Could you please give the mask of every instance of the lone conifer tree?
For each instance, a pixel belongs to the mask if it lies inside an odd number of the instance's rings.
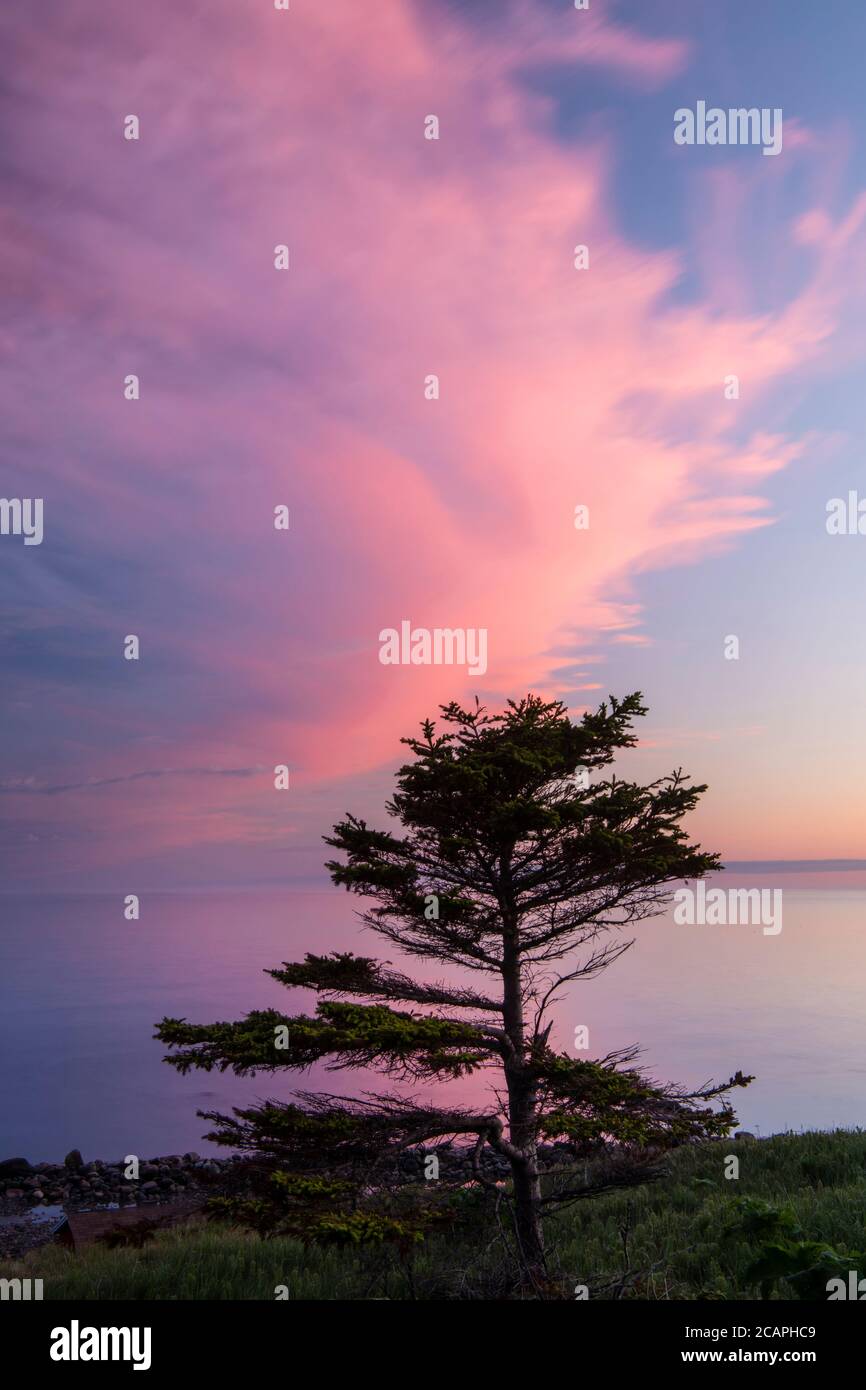
[[[645,786],[606,773],[617,752],[634,745],[633,720],[647,713],[637,693],[571,721],[563,704],[529,696],[496,715],[452,703],[442,709],[445,732],[428,719],[417,738],[404,739],[414,758],[400,769],[390,812],[404,831],[375,830],[349,814],[325,841],[345,857],[326,864],[334,882],[375,902],[359,915],[369,928],[407,954],[476,972],[489,983],[482,991],[448,980],[424,984],[382,962],[350,954],[314,955],[268,972],[287,986],[311,988],[323,996],[314,1017],[258,1010],[239,1022],[200,1025],[164,1018],[156,1036],[176,1050],[167,1060],[179,1070],[229,1068],[238,1074],[304,1068],[326,1058],[334,1068],[372,1066],[399,1080],[442,1082],[481,1069],[494,1070],[500,1083],[489,1106],[443,1107],[394,1093],[353,1100],[301,1093],[295,1105],[269,1101],[229,1117],[207,1113],[220,1127],[209,1137],[264,1158],[269,1175],[268,1198],[246,1204],[246,1218],[264,1230],[277,1227],[317,1239],[359,1239],[406,1234],[406,1223],[377,1211],[375,1174],[399,1152],[448,1137],[471,1143],[473,1177],[480,1187],[495,1187],[489,1155],[506,1164],[522,1277],[537,1282],[546,1268],[542,1216],[551,1209],[599,1191],[647,1180],[662,1150],[727,1132],[736,1121],[725,1092],[750,1080],[739,1072],[726,1083],[689,1092],[649,1081],[633,1068],[635,1049],[591,1061],[552,1048],[550,1009],[565,984],[595,976],[631,945],[617,930],[662,911],[672,882],[704,875],[718,866],[718,857],[690,843],[679,823],[703,793],[678,771]]]

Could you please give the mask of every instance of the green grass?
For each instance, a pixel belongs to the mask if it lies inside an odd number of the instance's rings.
[[[630,1273],[630,1283],[620,1296],[647,1299],[753,1299],[758,1295],[743,1276],[756,1251],[741,1238],[728,1243],[721,1237],[739,1197],[757,1197],[793,1210],[805,1237],[842,1249],[866,1250],[866,1131],[785,1135],[762,1141],[726,1141],[678,1152],[671,1160],[669,1177],[654,1185],[579,1203],[547,1225],[551,1264],[567,1297],[573,1296],[573,1285],[588,1284],[594,1297],[614,1297],[604,1286]],[[264,1240],[230,1228],[198,1224],[160,1234],[142,1250],[90,1248],[76,1256],[56,1246],[44,1247],[17,1264],[0,1266],[0,1276],[43,1277],[46,1299],[274,1300],[277,1286],[286,1285],[291,1299],[324,1300],[495,1297],[503,1263],[502,1249],[490,1232],[472,1242],[434,1238],[418,1249],[409,1268],[393,1251],[304,1249],[296,1240]],[[724,1158],[733,1153],[741,1160],[738,1181],[723,1178]]]
[[[743,1278],[757,1251],[743,1240],[726,1241],[721,1238],[738,1197],[758,1197],[779,1207],[791,1207],[806,1239],[822,1241],[838,1249],[866,1250],[866,1131],[784,1135],[762,1141],[723,1142],[679,1152],[671,1165],[671,1177],[656,1185],[578,1205],[558,1221],[557,1254],[561,1270],[576,1273],[576,1282],[601,1283],[619,1276],[627,1269],[655,1269],[639,1282],[631,1295],[646,1298],[695,1298],[754,1299],[758,1294]],[[741,1160],[738,1180],[725,1180],[723,1158],[731,1153]],[[626,1260],[621,1229],[629,1224]]]

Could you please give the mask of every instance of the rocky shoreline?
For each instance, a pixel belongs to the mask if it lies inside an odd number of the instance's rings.
[[[0,1161],[0,1258],[15,1258],[50,1239],[59,1219],[67,1212],[150,1207],[200,1196],[202,1201],[213,1195],[240,1156],[203,1158],[196,1152],[139,1160],[137,1180],[125,1177],[127,1162],[85,1161],[78,1150],[72,1150],[61,1163],[31,1163],[25,1158],[12,1158]],[[423,1180],[428,1153],[436,1156],[443,1176],[469,1181],[473,1175],[469,1148],[445,1142],[429,1150],[421,1148],[405,1152],[398,1161],[399,1176],[406,1182]],[[510,1169],[507,1160],[488,1154],[482,1169],[489,1180],[505,1179]]]
[[[62,1163],[31,1163],[22,1157],[0,1161],[0,1258],[16,1257],[50,1239],[58,1220],[67,1212],[154,1206],[201,1196],[202,1203],[215,1192],[241,1156],[203,1158],[196,1152],[139,1160],[137,1179],[125,1177],[127,1162],[84,1161],[79,1150],[72,1150]],[[428,1149],[421,1147],[404,1152],[396,1163],[401,1180],[408,1182],[423,1181],[428,1157],[435,1154],[442,1177],[470,1181],[473,1177],[470,1147],[447,1142]],[[487,1151],[482,1164],[483,1175],[490,1181],[502,1181],[510,1175],[508,1160]],[[540,1146],[547,1164],[568,1157],[560,1144]],[[754,1135],[740,1131],[735,1139],[754,1139]]]
[[[68,1155],[62,1164],[43,1163],[31,1164],[24,1158],[16,1158],[0,1161],[0,1214],[10,1214],[39,1205],[59,1205],[73,1210],[116,1202],[120,1205],[152,1204],[171,1199],[219,1175],[236,1160],[230,1159],[201,1158],[196,1152],[138,1161],[138,1178],[126,1178],[124,1162],[85,1161],[76,1149]]]
[[[22,1157],[0,1161],[0,1258],[16,1257],[51,1238],[56,1221],[66,1212],[156,1206],[188,1197],[212,1195],[214,1185],[236,1160],[232,1158],[203,1158],[195,1152],[140,1160],[137,1178],[126,1178],[127,1162],[84,1161],[79,1151],[73,1149],[62,1163],[31,1163]]]
[[[138,1179],[126,1178],[124,1162],[84,1161],[79,1151],[74,1150],[60,1163],[31,1163],[22,1157],[0,1161],[0,1216],[23,1214],[38,1206],[61,1206],[66,1210],[82,1210],[113,1204],[121,1206],[159,1204],[213,1185],[239,1160],[239,1156],[203,1158],[195,1152],[139,1160]],[[445,1143],[430,1150],[450,1177],[459,1174],[472,1175],[469,1148]],[[399,1160],[400,1171],[407,1181],[423,1175],[427,1151],[421,1148],[404,1153]],[[509,1171],[508,1161],[487,1154],[484,1167],[491,1177],[499,1170],[504,1177]]]

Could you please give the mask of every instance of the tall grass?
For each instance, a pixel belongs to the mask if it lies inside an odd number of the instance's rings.
[[[548,1222],[550,1265],[565,1298],[574,1295],[572,1286],[588,1285],[592,1297],[658,1299],[754,1299],[757,1295],[744,1276],[755,1252],[742,1238],[725,1239],[736,1197],[758,1197],[793,1210],[805,1236],[841,1249],[866,1249],[866,1131],[782,1135],[763,1141],[718,1142],[676,1153],[668,1176],[657,1184],[576,1204]],[[308,1248],[291,1239],[264,1240],[231,1228],[196,1223],[161,1233],[141,1250],[90,1247],[76,1255],[56,1246],[43,1247],[16,1265],[0,1268],[2,1276],[43,1277],[46,1299],[143,1300],[273,1300],[282,1285],[292,1300],[331,1300],[496,1297],[501,1288],[505,1255],[494,1230],[477,1231],[470,1237],[431,1238],[409,1258],[390,1249],[354,1251]],[[740,1159],[740,1178],[726,1181],[723,1160],[732,1153]]]

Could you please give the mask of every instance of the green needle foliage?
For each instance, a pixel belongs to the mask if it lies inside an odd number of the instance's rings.
[[[413,759],[400,768],[389,814],[401,829],[377,830],[348,813],[325,842],[341,855],[327,863],[333,882],[366,899],[362,923],[403,953],[480,975],[484,990],[450,978],[425,984],[381,961],[345,953],[312,955],[268,972],[281,983],[320,995],[314,1016],[258,1011],[237,1022],[200,1025],[164,1018],[156,1036],[173,1050],[167,1060],[179,1070],[302,1071],[323,1060],[332,1069],[372,1067],[398,1082],[442,1082],[482,1070],[495,1074],[494,1100],[477,1109],[431,1105],[394,1092],[351,1100],[301,1093],[291,1106],[271,1101],[230,1116],[206,1115],[218,1125],[209,1137],[248,1153],[256,1194],[228,1207],[262,1232],[291,1232],[311,1241],[409,1241],[439,1223],[458,1220],[481,1192],[508,1206],[520,1280],[538,1290],[546,1279],[543,1217],[564,1204],[656,1177],[662,1154],[679,1144],[725,1135],[737,1123],[726,1094],[751,1080],[738,1072],[729,1081],[690,1092],[648,1080],[633,1065],[636,1048],[584,1061],[551,1047],[551,1010],[568,984],[597,975],[632,945],[621,930],[664,910],[672,884],[719,868],[718,857],[691,843],[681,824],[703,793],[678,770],[646,786],[622,780],[609,770],[616,756],[635,744],[634,721],[647,713],[637,693],[571,721],[564,705],[528,695],[498,715],[454,703],[442,708],[441,728],[425,720],[419,737],[404,739]],[[472,1155],[472,1185],[458,1175],[409,1190],[395,1181],[396,1160],[407,1150],[448,1140],[463,1142]],[[495,1179],[491,1156],[509,1165],[507,1190]]]

